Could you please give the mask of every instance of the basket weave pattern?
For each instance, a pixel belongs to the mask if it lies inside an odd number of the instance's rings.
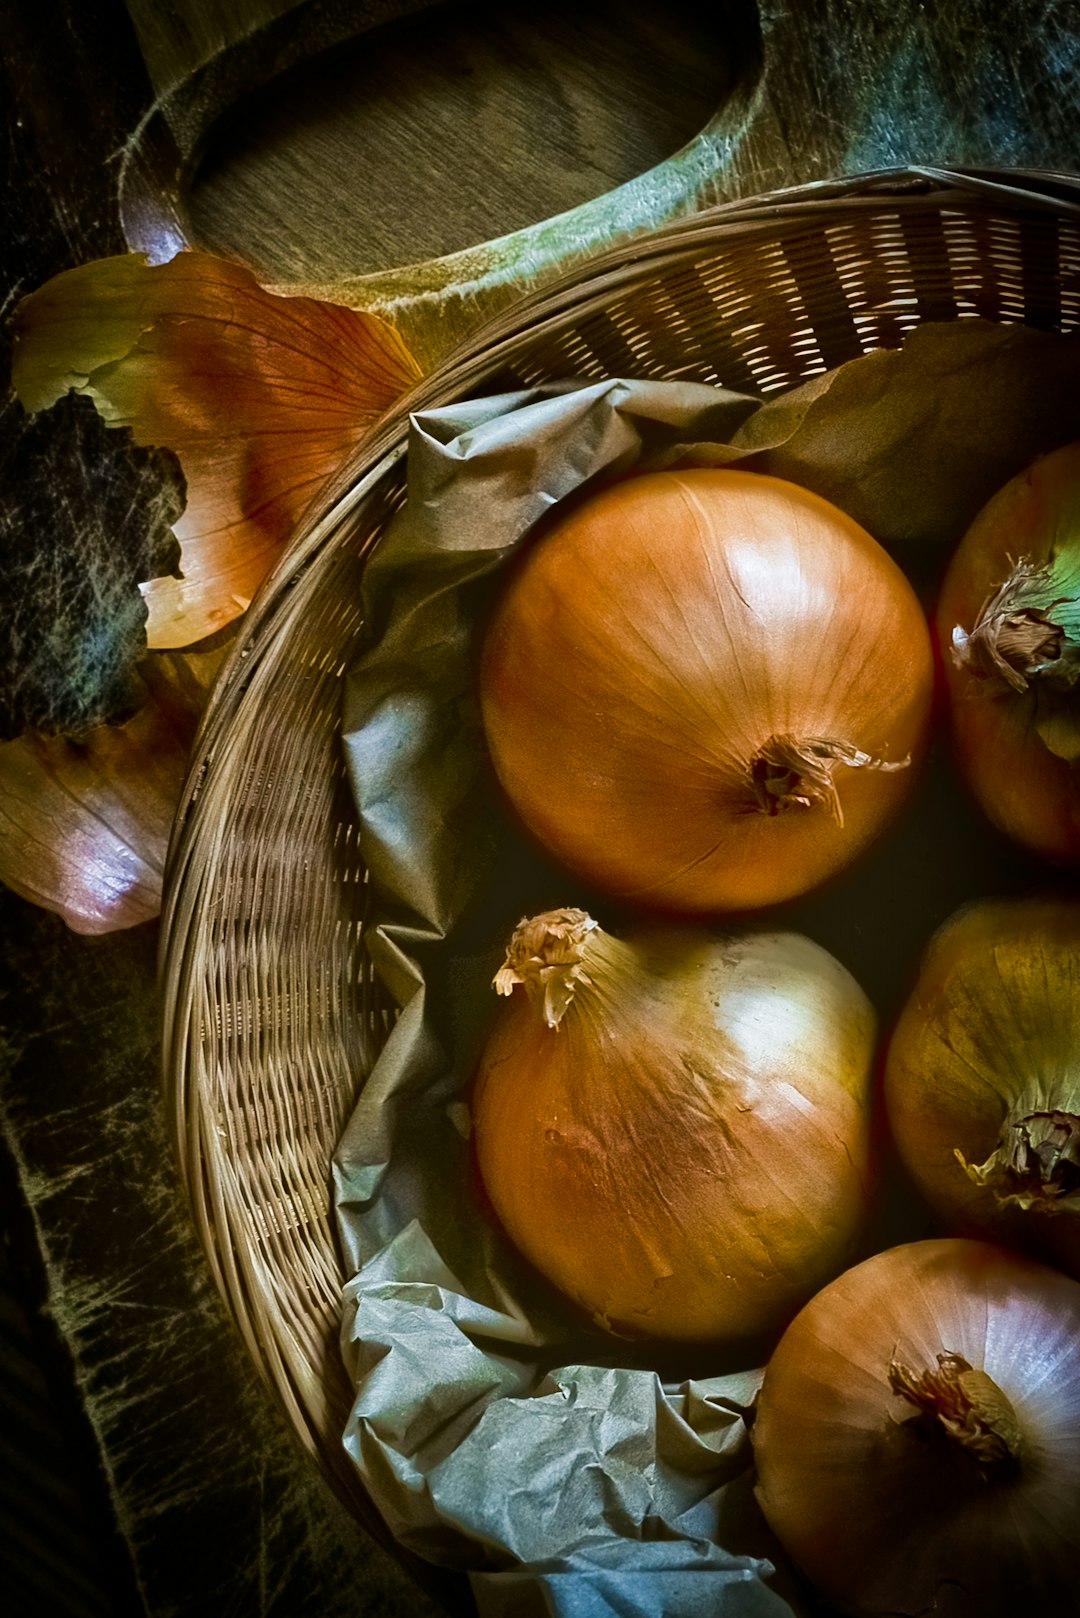
[[[337,1347],[343,1270],[334,1235],[328,1169],[336,1140],[391,1024],[394,1010],[370,971],[363,946],[366,881],[337,737],[341,683],[363,632],[358,600],[365,560],[403,495],[407,413],[480,393],[563,380],[623,377],[690,380],[772,395],[873,349],[895,348],[918,322],[975,316],[1061,332],[1080,329],[1080,181],[1066,176],[964,176],[929,169],[806,188],[703,213],[584,266],[578,274],[523,301],[420,386],[377,431],[301,533],[255,603],[203,721],[175,834],[167,881],[163,955],[166,1080],[174,1110],[182,1168],[210,1264],[258,1368],[276,1391],[295,1430],[371,1532],[386,1536],[339,1446],[351,1396]]]

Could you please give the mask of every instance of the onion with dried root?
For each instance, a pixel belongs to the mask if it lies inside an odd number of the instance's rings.
[[[805,1575],[841,1612],[863,1618],[998,1618],[1077,1613],[1080,1551],[1080,1284],[1043,1264],[987,1243],[947,1237],[892,1248],[857,1265],[822,1290],[790,1325],[766,1369],[753,1429],[758,1499],[776,1536]]]
[[[1001,830],[1040,855],[1070,863],[1080,859],[1080,441],[1076,441],[1046,455],[1004,486],[977,515],[952,558],[941,592],[936,617],[945,666],[956,757],[965,780],[988,818]]]
[[[528,829],[560,860],[600,889],[656,908],[697,912],[756,907],[806,892],[846,865],[886,828],[911,790],[915,763],[927,741],[932,684],[929,625],[905,576],[881,546],[841,511],[802,488],[772,477],[731,468],[668,471],[629,477],[569,507],[529,548],[498,604],[484,640],[480,674],[482,714],[496,774]]]
[[[1021,1245],[1080,1278],[1080,1019],[1080,902],[1070,898],[987,899],[961,910],[940,928],[925,951],[916,984],[897,1021],[886,1056],[884,1090],[890,1123],[901,1158],[926,1199],[952,1229]]]
[[[532,917],[517,928],[495,985],[507,997],[483,1055],[472,1103],[478,1168],[492,1204],[510,1237],[539,1270],[603,1328],[627,1337],[732,1342],[780,1329],[813,1291],[851,1259],[870,1197],[870,1074],[875,1037],[873,1008],[848,972],[822,948],[800,935],[758,932],[720,938],[697,930],[646,928],[627,938],[610,936],[580,909]]]

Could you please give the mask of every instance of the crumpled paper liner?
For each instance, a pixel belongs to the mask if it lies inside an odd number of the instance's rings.
[[[484,749],[474,690],[475,635],[503,567],[535,523],[568,493],[636,467],[740,461],[805,484],[844,507],[928,581],[979,506],[1036,453],[1080,434],[1077,340],[969,322],[918,328],[903,351],[869,355],[770,403],[697,384],[613,381],[472,400],[413,418],[408,449],[408,498],[368,563],[365,585],[366,649],[346,681],[343,739],[372,887],[368,947],[402,1011],[341,1139],[333,1167],[338,1226],[348,1268],[342,1350],[357,1393],[344,1441],[373,1501],[403,1545],[439,1564],[467,1570],[483,1617],[781,1618],[800,1611],[795,1587],[753,1502],[748,1422],[765,1348],[733,1365],[704,1353],[621,1344],[584,1323],[513,1250],[490,1214],[470,1158],[468,1092],[476,1057],[497,1004],[490,984],[510,932],[522,915],[570,903],[589,909],[610,929],[620,922],[615,906],[544,860],[505,812]]]

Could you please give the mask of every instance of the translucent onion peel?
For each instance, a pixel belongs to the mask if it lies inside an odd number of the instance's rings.
[[[148,695],[141,709],[123,725],[97,725],[77,739],[29,733],[0,745],[0,879],[19,895],[60,915],[75,933],[101,934],[147,922],[160,912],[166,855],[196,726],[226,648],[218,643],[211,648],[147,654],[139,668]]]
[[[1070,861],[1080,859],[1080,622],[1080,440],[1044,456],[1003,487],[978,514],[958,546],[944,580],[935,620],[943,652],[956,754],[963,775],[985,813],[1001,830],[1044,856]]]
[[[1080,902],[1052,897],[981,901],[957,913],[935,935],[925,951],[915,986],[893,1030],[885,1063],[884,1092],[891,1128],[902,1160],[927,1201],[952,1228],[1022,1245],[1080,1278],[1080,1066],[1077,1059],[1077,1005],[1080,994]]]
[[[999,1618],[1075,1612],[1080,1527],[1080,1284],[1041,1263],[984,1242],[945,1238],[895,1247],[858,1264],[822,1290],[789,1326],[767,1368],[753,1427],[758,1502],[787,1552],[831,1604],[856,1618],[926,1618],[941,1611],[962,1618]]]
[[[869,1197],[869,1088],[876,1019],[864,994],[843,967],[817,945],[799,935],[755,932],[723,938],[694,929],[647,928],[622,939],[608,934],[581,910],[568,909],[528,919],[515,932],[495,986],[506,999],[482,1058],[473,1099],[477,1163],[490,1200],[509,1235],[536,1267],[601,1327],[624,1336],[690,1341],[733,1341],[776,1329],[851,1256]]]
[[[130,427],[137,443],[175,451],[185,474],[188,505],[174,529],[181,543],[182,577],[152,580],[144,586],[150,648],[174,648],[201,641],[241,614],[308,505],[378,418],[418,376],[418,368],[392,327],[373,315],[308,298],[278,296],[265,290],[246,267],[187,250],[159,266],[134,253],[92,262],[55,277],[22,301],[16,314],[12,380],[16,394],[31,412],[48,408],[70,389],[89,396],[107,423]]]
[[[689,912],[754,907],[805,892],[847,864],[887,826],[912,788],[912,767],[927,739],[932,682],[930,637],[921,607],[899,568],[873,539],[835,507],[793,484],[736,468],[681,470],[632,476],[568,507],[534,541],[507,587],[485,635],[480,675],[483,718],[496,774],[527,827],[562,862],[602,890],[655,907]]]

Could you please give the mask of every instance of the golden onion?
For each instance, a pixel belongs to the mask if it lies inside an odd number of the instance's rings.
[[[1080,1284],[1045,1265],[987,1243],[949,1237],[897,1246],[862,1262],[822,1289],[789,1326],[766,1369],[753,1428],[758,1500],[785,1550],[832,1605],[855,1618],[939,1614],[957,1618],[995,1618],[1076,1613],[1080,1506]]]
[[[955,755],[964,778],[983,811],[1000,830],[1042,856],[1074,864],[1080,856],[1080,440],[1045,455],[1007,483],[976,516],[949,563],[935,618],[943,654]]]
[[[1076,1063],[1080,970],[1080,901],[1054,897],[984,900],[961,910],[940,928],[926,948],[915,985],[892,1032],[885,1064],[884,1092],[891,1128],[903,1162],[923,1195],[951,1229],[1021,1245],[1080,1278],[1080,1075]]]
[[[481,710],[496,775],[526,826],[561,861],[602,890],[655,907],[698,912],[759,906],[807,891],[850,862],[890,822],[911,788],[911,763],[927,740],[933,675],[929,628],[907,579],[881,546],[841,511],[794,484],[739,469],[696,469],[634,475],[570,506],[530,545],[497,606],[485,636],[480,671]]]
[[[876,1019],[866,997],[845,969],[819,946],[799,935],[759,932],[720,937],[697,930],[646,928],[625,939],[607,934],[582,911],[571,909],[529,918],[515,932],[496,985],[507,998],[484,1051],[473,1097],[474,1140],[481,1180],[509,1236],[540,1271],[603,1328],[625,1336],[692,1341],[732,1341],[775,1330],[851,1256],[870,1197],[869,1091]]]

